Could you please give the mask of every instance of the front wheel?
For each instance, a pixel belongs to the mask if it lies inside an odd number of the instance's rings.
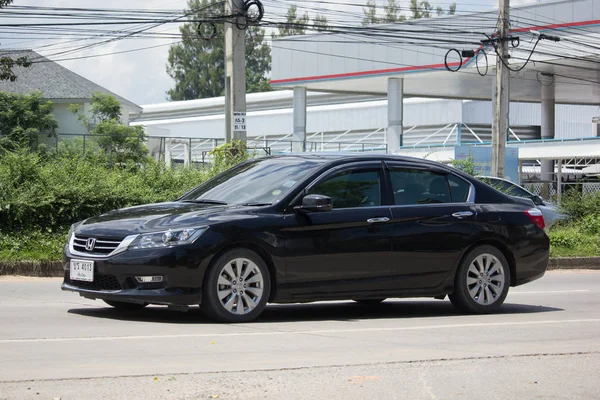
[[[269,271],[263,259],[254,252],[246,249],[235,249],[225,253],[216,260],[210,268],[204,282],[203,299],[201,306],[202,310],[211,318],[219,321],[232,323],[247,322],[255,319],[262,313],[266,306],[270,294],[271,284]]]
[[[449,297],[453,305],[461,312],[473,314],[489,313],[498,310],[507,296],[510,283],[510,270],[506,258],[496,247],[485,245],[471,250],[463,259],[456,273],[454,292]]]

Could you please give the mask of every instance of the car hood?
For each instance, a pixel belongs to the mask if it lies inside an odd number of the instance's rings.
[[[247,207],[179,202],[167,202],[126,208],[113,211],[94,217],[85,220],[76,227],[75,234],[83,236],[121,238],[130,235],[143,233],[156,232],[179,228],[204,226],[220,221],[239,218],[244,209],[248,211]]]

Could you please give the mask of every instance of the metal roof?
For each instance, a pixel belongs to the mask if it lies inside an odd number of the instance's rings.
[[[52,61],[30,50],[19,50],[7,52],[0,52],[0,56],[15,59],[23,56],[35,62],[29,67],[16,67],[15,72],[17,76],[17,80],[13,82],[7,81],[0,81],[0,91],[22,94],[27,94],[33,91],[40,91],[44,98],[56,102],[63,102],[77,100],[90,100],[95,92],[99,92],[112,95],[122,104],[141,112],[141,107],[130,101],[120,96]]]
[[[323,33],[302,37],[275,38],[273,44],[272,56],[273,64],[271,85],[280,88],[305,87],[309,90],[358,93],[387,94],[388,77],[404,77],[404,96],[470,99],[491,99],[494,84],[496,60],[492,46],[458,45],[458,51],[465,49],[475,50],[478,56],[459,60],[450,58],[449,65],[452,69],[461,68],[455,73],[446,70],[443,59],[453,45],[438,42],[440,35],[454,36],[467,43],[478,43],[487,36],[494,36],[498,12],[494,11],[404,22],[391,25],[377,25],[373,29],[384,29],[390,37],[397,30],[397,43],[379,43],[342,33]],[[515,68],[522,64],[530,53],[540,32],[561,37],[561,42],[540,41],[529,63],[522,71],[511,73],[511,101],[540,102],[542,86],[555,82],[555,102],[566,104],[597,104],[600,91],[600,51],[589,43],[597,43],[600,26],[600,0],[542,1],[534,5],[511,8],[511,34],[520,38],[519,48],[511,48],[511,65]],[[542,73],[553,74],[555,78],[546,78]]]

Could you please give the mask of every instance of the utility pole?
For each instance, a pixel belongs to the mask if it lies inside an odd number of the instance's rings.
[[[225,134],[226,143],[235,140],[239,140],[246,142],[247,138],[246,123],[246,88],[245,31],[239,27],[245,28],[246,24],[244,12],[244,0],[227,0],[225,6],[225,11],[226,15],[234,16],[229,20],[225,22],[225,118],[226,127]]]
[[[500,27],[497,40],[496,83],[493,101],[492,151],[491,175],[497,177],[504,177],[505,163],[505,154],[507,135],[509,124],[509,107],[510,97],[509,92],[510,86],[509,81],[510,75],[507,67],[509,60],[508,48],[509,26],[509,0],[499,0],[499,15]]]

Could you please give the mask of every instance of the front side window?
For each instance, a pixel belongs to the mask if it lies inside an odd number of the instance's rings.
[[[333,203],[333,208],[347,208],[381,206],[381,183],[379,169],[358,170],[357,169],[340,172],[318,183],[310,189],[309,194],[318,194],[327,196],[331,198]]]

